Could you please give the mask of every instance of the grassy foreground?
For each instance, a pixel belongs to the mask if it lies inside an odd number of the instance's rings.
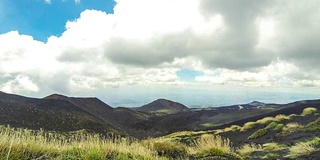
[[[72,159],[96,160],[109,159],[117,159],[121,160],[130,159],[147,159],[154,160],[158,159],[162,160],[171,159],[200,159],[206,157],[228,157],[234,159],[242,159],[240,156],[233,152],[230,141],[219,136],[208,135],[204,135],[187,145],[179,142],[164,138],[155,138],[141,141],[137,140],[119,137],[120,136],[111,135],[107,137],[100,135],[81,132],[68,133],[68,135],[50,132],[46,132],[42,130],[38,131],[0,126],[0,159]]]

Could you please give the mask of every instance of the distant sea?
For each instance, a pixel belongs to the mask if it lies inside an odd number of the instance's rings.
[[[315,91],[311,90],[283,89],[261,88],[229,87],[223,87],[217,88],[171,88],[157,89],[151,88],[135,89],[131,89],[124,91],[119,90],[115,90],[111,93],[106,95],[102,100],[114,107],[138,107],[151,102],[157,99],[162,98],[168,99],[174,101],[181,103],[189,107],[215,107],[231,105],[238,104],[242,104],[249,103],[253,101],[257,101],[267,103],[274,103],[283,104],[301,100],[320,99],[320,94]]]

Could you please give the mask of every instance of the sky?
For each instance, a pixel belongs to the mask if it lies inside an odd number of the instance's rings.
[[[165,98],[180,102],[189,106],[216,106],[250,102],[254,100],[283,103],[305,99],[318,99],[320,92],[320,1],[316,0],[301,1],[296,0],[176,0],[24,0],[0,0],[0,91],[39,98],[54,93],[58,93],[73,96],[97,97],[114,107],[119,106],[135,107],[159,98]]]

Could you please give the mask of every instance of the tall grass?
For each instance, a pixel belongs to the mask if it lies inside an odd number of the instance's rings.
[[[82,159],[87,160],[96,159],[94,160],[111,159],[117,160],[136,159],[143,160],[188,159],[195,155],[202,155],[200,157],[222,155],[220,154],[231,156],[241,160],[240,156],[233,152],[230,141],[219,136],[207,135],[202,136],[189,145],[181,143],[171,139],[162,137],[149,139],[141,141],[128,138],[124,138],[116,135],[102,136],[104,135],[85,133],[75,133],[63,134],[51,132],[47,132],[42,130],[36,131],[25,129],[16,129],[9,127],[0,126],[0,159]]]
[[[70,135],[65,136],[61,134],[44,132],[43,130],[39,131],[35,131],[24,129],[16,129],[9,127],[2,127],[0,129],[0,159],[49,159],[67,159],[73,157],[72,159],[88,159],[88,157],[100,157],[113,159],[118,156],[124,155],[142,159],[159,159],[156,152],[146,147],[134,140],[119,137],[115,135],[108,137],[103,137],[102,135],[94,134],[86,134],[86,133]]]

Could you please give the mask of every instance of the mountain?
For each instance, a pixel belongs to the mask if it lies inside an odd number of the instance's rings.
[[[139,111],[151,113],[164,114],[172,114],[180,112],[189,112],[190,110],[189,108],[184,105],[180,103],[164,99],[159,99],[138,108],[136,109]]]
[[[285,104],[267,104],[255,101],[247,104],[240,104],[215,108],[194,108],[190,109],[180,103],[164,99],[159,99],[150,103],[134,109],[122,107],[114,108],[94,97],[72,97],[56,94],[51,95],[41,99],[28,97],[0,92],[0,125],[10,125],[14,127],[18,127],[34,129],[41,129],[65,132],[85,129],[93,132],[106,133],[110,132],[140,138],[155,137],[168,134],[179,131],[196,130],[208,130],[229,125],[242,125],[249,121],[255,121],[264,117],[273,116],[280,114],[295,114],[300,113],[305,107],[315,107],[320,109],[320,100],[309,100],[301,101]]]
[[[60,131],[71,131],[83,129],[104,133],[109,132],[115,132],[120,133],[114,128],[112,124],[106,123],[98,118],[79,107],[67,101],[62,100],[48,99],[41,99],[25,97],[17,95],[0,92],[0,124],[5,125],[10,125],[14,127],[24,127],[34,129],[38,129],[42,128],[47,130]]]

